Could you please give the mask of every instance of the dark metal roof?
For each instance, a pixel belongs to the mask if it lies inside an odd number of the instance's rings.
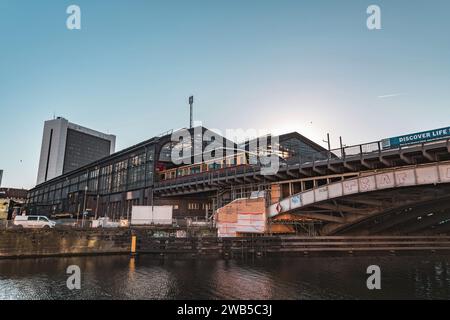
[[[81,172],[83,172],[93,167],[100,166],[115,159],[120,158],[130,153],[138,150],[144,147],[157,144],[157,143],[164,144],[170,141],[171,134],[177,130],[170,130],[154,137],[132,146],[100,159],[94,162],[88,164],[75,170],[71,171],[35,186],[32,190],[36,188],[51,184],[61,179],[67,178]],[[189,129],[183,128],[179,130],[187,130],[193,132],[197,127]],[[201,127],[203,132],[208,129]]]
[[[42,183],[38,185],[34,188],[32,190],[38,187],[42,187],[46,185],[50,185],[59,180],[70,177],[79,173],[84,172],[93,167],[100,166],[105,164],[110,161],[115,159],[120,158],[130,153],[138,150],[144,147],[151,145],[159,144],[163,145],[171,140],[170,138],[173,132],[177,131],[170,130],[160,135],[147,140],[122,150],[79,168],[75,170],[71,171],[47,181]],[[326,151],[326,149],[305,137],[297,132],[293,132],[285,134],[279,136],[279,141],[281,142],[291,138],[297,138],[302,141],[306,144],[311,146],[319,151]],[[182,130],[184,129],[189,131],[192,133],[195,129],[200,127],[197,127],[189,129],[184,128],[178,130]],[[202,127],[202,133],[209,129]],[[224,140],[228,141],[227,140],[224,136]],[[233,142],[236,148],[237,145]]]
[[[308,145],[314,149],[318,152],[326,151],[328,150],[318,144],[307,138],[296,131],[284,134],[278,136],[279,142],[280,143],[281,143],[290,139],[295,138],[301,141],[307,145]],[[245,141],[244,145],[246,146],[244,147],[248,147],[250,141]],[[250,140],[252,141],[256,140],[255,138],[254,140]]]

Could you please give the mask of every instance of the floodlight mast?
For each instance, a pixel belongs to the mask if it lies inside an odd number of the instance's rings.
[[[193,126],[193,107],[194,97],[192,96],[189,97],[190,113],[190,127],[192,130]]]

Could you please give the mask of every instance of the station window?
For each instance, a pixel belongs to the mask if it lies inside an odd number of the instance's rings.
[[[188,209],[191,210],[196,210],[200,209],[200,204],[198,203],[189,203],[188,205]]]
[[[221,165],[218,163],[212,163],[210,164],[209,165],[209,170],[216,170],[221,168]]]
[[[191,174],[193,174],[200,173],[201,169],[200,171],[200,166],[193,166],[195,167],[191,167],[190,172],[191,170]]]

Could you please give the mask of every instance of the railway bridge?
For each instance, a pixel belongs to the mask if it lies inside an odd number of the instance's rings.
[[[284,223],[309,222],[319,224],[318,235],[351,235],[437,234],[450,232],[450,139],[386,149],[382,148],[381,142],[369,143],[305,155],[296,159],[287,159],[276,174],[270,176],[262,175],[259,166],[240,166],[159,182],[155,186],[154,191],[157,195],[167,197],[206,193],[220,195],[231,189],[248,188],[252,190],[269,190],[274,186],[279,186],[280,192],[278,200],[268,199],[267,205],[270,224]],[[240,197],[238,192],[234,198]]]
[[[367,171],[378,170],[450,160],[450,139],[442,141],[431,142],[408,146],[403,146],[391,149],[383,149],[381,141],[303,155],[295,159],[290,158],[280,165],[278,172],[273,175],[262,175],[260,166],[240,166],[211,171],[174,179],[156,182],[154,186],[154,193],[160,196],[174,196],[216,191],[227,187],[254,184],[258,185],[294,181],[314,181],[315,184],[325,180],[329,181],[359,175]]]
[[[273,204],[269,207],[269,215],[274,222],[279,221],[309,219],[323,222],[323,226],[320,230],[321,235],[333,235],[352,234],[367,235],[388,234],[445,233],[450,231],[450,161],[400,167],[367,173],[358,177],[331,183],[292,195],[280,201]]]

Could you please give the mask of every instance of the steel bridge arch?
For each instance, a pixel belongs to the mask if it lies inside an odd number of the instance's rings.
[[[269,217],[274,221],[286,219],[288,215],[321,221],[325,223],[319,232],[324,235],[342,234],[356,228],[351,227],[403,208],[417,207],[427,203],[432,206],[442,202],[450,205],[450,162],[437,162],[429,164],[395,168],[365,175],[317,187],[291,196],[269,206],[268,211]]]

